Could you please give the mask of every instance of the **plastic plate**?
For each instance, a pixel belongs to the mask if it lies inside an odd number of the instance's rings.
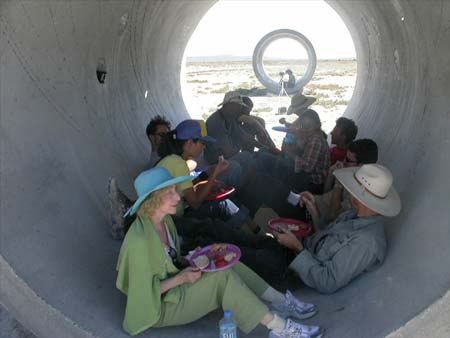
[[[268,228],[273,232],[275,231],[280,232],[281,229],[286,230],[290,230],[295,235],[299,237],[304,237],[309,235],[312,231],[312,227],[308,224],[302,221],[288,218],[277,218],[269,220],[268,224]]]
[[[216,192],[211,193],[207,196],[206,200],[211,201],[215,200],[219,200],[223,199],[234,193],[235,189],[234,187],[227,187],[223,188],[218,188],[220,189]]]
[[[227,269],[235,265],[239,260],[241,256],[240,248],[232,244],[222,243],[207,246],[197,251],[190,257],[189,262],[191,266],[196,267],[194,260],[197,257],[201,255],[206,255],[210,262],[206,268],[202,269],[204,272],[208,272],[219,271]],[[224,266],[217,267],[216,265],[218,261],[223,259],[228,253],[236,253],[235,257]],[[215,246],[222,246],[226,247],[222,250],[213,251],[210,249]]]

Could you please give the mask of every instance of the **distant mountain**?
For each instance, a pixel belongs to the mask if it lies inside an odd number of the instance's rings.
[[[227,55],[217,55],[213,56],[201,56],[187,57],[187,62],[217,62],[236,61],[252,61],[252,56],[247,56]]]
[[[200,62],[234,62],[243,61],[252,62],[252,56],[225,55],[216,55],[214,56],[199,56],[187,57],[187,62],[191,63]],[[283,58],[277,57],[265,57],[264,60],[269,61],[290,61]],[[319,60],[326,61],[331,60],[335,61],[339,61],[356,60],[353,58],[348,58],[342,57],[344,58],[328,59]],[[294,60],[297,61],[299,60]]]

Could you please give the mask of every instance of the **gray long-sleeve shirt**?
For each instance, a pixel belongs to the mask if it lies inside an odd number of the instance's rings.
[[[381,216],[357,217],[356,211],[352,209],[339,215],[337,219],[324,230],[320,231],[305,239],[304,245],[305,249],[292,262],[289,267],[297,273],[305,284],[323,293],[331,293],[346,285],[353,279],[362,273],[375,267],[384,261],[387,245]]]

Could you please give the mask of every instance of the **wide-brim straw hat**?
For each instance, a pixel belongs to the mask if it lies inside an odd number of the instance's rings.
[[[291,104],[288,109],[287,112],[288,115],[294,114],[294,113],[298,115],[300,114],[307,109],[310,105],[316,101],[316,98],[308,96],[304,96],[303,94],[295,94],[291,99]]]
[[[138,198],[131,208],[127,211],[124,217],[128,215],[132,215],[136,213],[140,206],[149,195],[154,192],[169,186],[174,185],[190,180],[194,178],[193,176],[182,176],[174,178],[166,168],[162,167],[155,167],[151,169],[143,172],[136,178],[134,183]]]
[[[401,211],[401,201],[399,196],[393,186],[393,177],[388,168],[378,164],[367,164],[360,167],[352,167],[335,170],[334,175],[338,180],[353,196],[370,209],[382,215],[390,217],[396,216]]]

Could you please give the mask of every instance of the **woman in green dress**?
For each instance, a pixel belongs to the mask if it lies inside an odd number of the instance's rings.
[[[130,210],[131,215],[137,213],[137,217],[127,234],[122,245],[117,266],[118,274],[116,284],[117,288],[127,295],[127,300],[123,325],[125,331],[132,335],[136,335],[151,327],[162,327],[187,324],[200,318],[220,307],[231,310],[239,328],[247,334],[260,323],[270,329],[269,337],[276,338],[316,338],[321,336],[320,327],[303,325],[284,317],[307,318],[315,314],[314,305],[301,302],[288,292],[285,296],[272,288],[263,280],[243,264],[238,263],[231,268],[223,271],[205,273],[192,267],[182,269],[180,263],[182,259],[179,255],[179,239],[171,215],[175,214],[180,197],[175,189],[175,185],[193,179],[189,176],[174,177],[164,167],[157,167],[142,173],[136,178],[135,183],[138,199]],[[278,312],[271,311],[260,299],[269,302]]]

